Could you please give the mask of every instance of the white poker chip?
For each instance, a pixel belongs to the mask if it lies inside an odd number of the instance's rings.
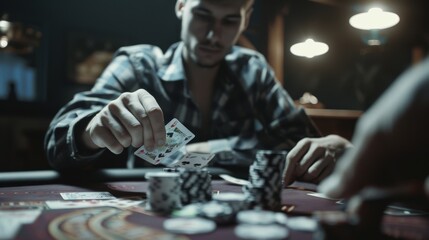
[[[281,223],[285,223],[287,218],[285,214],[280,213],[271,211],[261,210],[244,210],[246,211],[241,211],[237,214],[236,218],[238,223],[249,224],[266,224]]]
[[[290,229],[298,231],[315,231],[317,228],[317,222],[315,219],[308,217],[291,217],[287,219],[286,224]]]
[[[165,220],[163,224],[164,229],[172,233],[185,234],[190,234],[188,235],[206,233],[214,231],[216,228],[216,223],[213,221],[202,218],[194,217],[196,218],[173,218]]]
[[[219,201],[222,202],[240,202],[245,201],[246,197],[246,195],[242,193],[226,192],[221,192],[221,193],[213,195],[213,200]]]
[[[281,226],[276,224],[258,225],[252,224],[241,224],[237,226],[234,228],[235,235],[242,239],[247,239],[251,240],[255,239],[266,239],[268,240],[283,239],[287,238],[289,235],[289,230],[284,227]]]

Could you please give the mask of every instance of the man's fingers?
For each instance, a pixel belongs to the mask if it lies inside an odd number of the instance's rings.
[[[140,147],[143,143],[143,137],[142,139],[143,130],[142,123],[138,120],[137,113],[143,111],[139,101],[133,94],[128,93],[123,95],[116,101],[115,99],[115,104],[109,105],[109,109],[112,114],[123,126],[126,130],[131,139],[131,145],[135,147]],[[137,99],[137,104],[135,103]],[[129,146],[123,146],[128,147]]]
[[[328,154],[330,150],[326,148],[324,156],[315,161],[312,165],[308,167],[307,171],[303,174],[300,180],[309,181],[314,183],[318,183],[327,176],[331,173],[335,165],[335,160],[334,155]]]
[[[148,142],[154,146],[162,146],[165,144],[166,138],[165,126],[163,113],[160,106],[159,106],[154,97],[142,89],[139,93],[139,98],[142,105],[146,112],[147,116],[142,118],[142,121],[146,121],[146,117],[149,118],[149,124],[150,125],[146,126],[146,122],[143,127],[145,132],[145,136],[144,140],[146,145]],[[150,133],[145,131],[150,126]],[[146,133],[150,134],[151,136],[146,137]]]
[[[322,158],[323,159],[319,159],[312,164],[308,169],[308,170],[303,173],[305,174],[300,175],[299,179],[305,181],[310,182],[314,182],[315,179],[319,177],[319,176],[322,172],[327,166],[328,165],[328,161],[327,160]]]
[[[296,170],[297,171],[296,176],[300,176],[308,172],[309,168],[314,164],[317,159],[323,159],[325,150],[324,148],[317,146],[319,145],[312,144],[306,153],[300,160],[297,165]]]
[[[295,170],[296,164],[289,159],[287,157],[286,161],[285,168],[283,172],[283,182],[284,186],[288,186],[289,185],[294,181],[295,181]]]
[[[284,186],[286,186],[290,184],[294,181],[295,181],[296,175],[296,167],[298,163],[301,159],[303,155],[307,152],[310,145],[310,141],[308,138],[304,138],[298,142],[294,148],[289,151],[287,155],[286,160],[285,168],[283,172],[283,180]]]
[[[119,143],[124,147],[129,147],[131,143],[131,138],[126,129],[122,125],[110,112],[111,111],[106,111],[100,116],[100,120],[105,127],[110,130],[110,131]]]
[[[144,132],[143,139],[143,143],[145,146],[147,150],[151,151],[155,148],[154,137],[151,124],[149,117],[144,117],[146,118],[141,119],[143,126],[143,134]]]
[[[317,184],[324,180],[327,177],[331,174],[335,166],[335,164],[329,164],[324,168],[323,168],[321,173],[317,178],[312,181]]]
[[[108,129],[104,128],[98,128],[96,134],[92,134],[91,139],[94,144],[101,148],[106,148],[110,151],[115,154],[119,154],[123,151],[123,147],[116,139],[113,135]]]
[[[304,156],[310,147],[311,145],[311,140],[308,138],[304,138],[297,143],[295,147],[290,150],[287,156],[290,159],[296,163]]]

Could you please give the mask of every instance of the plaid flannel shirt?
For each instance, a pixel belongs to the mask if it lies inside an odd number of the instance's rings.
[[[318,136],[317,131],[303,110],[295,107],[293,101],[283,87],[276,81],[273,71],[261,54],[251,50],[235,46],[225,58],[213,93],[211,119],[211,126],[206,133],[207,138],[201,138],[201,115],[189,92],[181,54],[184,43],[180,42],[172,45],[165,54],[157,47],[149,45],[139,45],[124,47],[118,50],[113,60],[97,80],[91,91],[77,93],[73,99],[59,111],[52,121],[45,138],[45,145],[50,165],[59,170],[89,167],[116,167],[125,166],[132,167],[143,160],[134,160],[133,147],[116,156],[105,149],[90,153],[82,152],[75,135],[76,129],[82,129],[96,113],[122,93],[135,91],[142,88],[152,94],[162,108],[166,122],[175,117],[196,135],[193,142],[208,141],[212,152],[218,153],[218,163],[228,165],[249,165],[253,158],[243,157],[242,153],[252,153],[257,149],[291,149],[301,138]]]

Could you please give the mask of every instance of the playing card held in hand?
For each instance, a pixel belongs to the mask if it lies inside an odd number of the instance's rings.
[[[201,168],[206,167],[211,160],[212,160],[215,155],[216,154],[208,153],[187,153],[181,157],[177,162],[173,163],[171,167],[193,168]]]
[[[180,148],[184,146],[196,136],[190,131],[181,123],[174,117],[165,127],[166,131],[166,145],[157,148],[152,151],[147,151],[144,145],[140,147],[140,148],[136,150],[134,154],[139,157],[145,160],[154,165],[159,164],[161,160],[170,156],[180,149]]]

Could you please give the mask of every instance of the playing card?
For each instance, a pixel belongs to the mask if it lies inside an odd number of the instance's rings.
[[[0,239],[14,239],[16,234],[17,234],[20,227],[24,224],[32,224],[41,213],[40,209],[37,210],[24,210],[4,211],[0,210]]]
[[[122,198],[102,200],[88,200],[66,201],[46,201],[46,205],[51,209],[69,209],[80,208],[101,207],[105,207],[107,206],[121,208],[126,208],[140,204],[144,201],[140,198],[134,197],[132,198]]]
[[[195,168],[202,168],[206,166],[212,160],[215,155],[210,153],[186,153],[180,160],[174,163],[171,167]]]
[[[82,200],[101,199],[115,199],[115,197],[108,192],[67,192],[63,193],[60,193],[64,200]]]
[[[173,154],[190,141],[196,136],[191,132],[182,124],[178,120],[174,118],[165,126],[166,132],[166,143],[163,147],[159,147],[152,151],[147,151],[144,145],[135,151],[135,155],[147,161],[152,164],[159,164],[162,159],[167,157]]]
[[[332,200],[338,200],[340,199],[331,198],[322,193],[307,193],[307,195],[320,198]]]
[[[80,208],[99,207],[106,206],[104,202],[99,200],[80,200],[76,201],[46,201],[46,205],[51,209],[69,209]]]

